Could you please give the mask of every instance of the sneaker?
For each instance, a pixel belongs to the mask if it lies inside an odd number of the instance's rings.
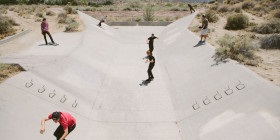
[[[155,80],[154,79],[154,77],[150,78],[151,81]]]

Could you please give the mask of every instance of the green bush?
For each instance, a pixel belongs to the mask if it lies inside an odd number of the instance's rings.
[[[205,14],[205,15],[209,22],[214,23],[218,21],[219,19],[216,12],[212,10],[207,10]]]
[[[249,21],[248,17],[245,15],[241,14],[237,14],[235,15],[230,16],[227,18],[227,22],[225,28],[226,29],[231,30],[235,30],[246,29],[244,28],[248,27]]]
[[[254,53],[254,49],[255,50],[251,44],[251,39],[247,36],[236,36],[238,37],[227,35],[226,33],[226,35],[219,39],[218,42],[218,43],[221,47],[215,50],[214,60],[218,63],[219,62],[224,61],[228,58],[230,58],[239,62],[241,62],[247,64],[258,64],[256,63],[252,63],[253,59],[257,61],[256,56]]]
[[[146,21],[153,21],[154,19],[154,14],[153,7],[151,5],[147,5],[143,14],[143,19]]]
[[[260,34],[267,34],[280,33],[280,20],[278,19],[274,19],[276,20],[271,20],[266,23],[263,24],[254,28],[253,28],[252,32],[253,31]]]
[[[270,35],[261,39],[260,44],[261,44],[261,48],[266,49],[280,49],[280,34],[272,34],[274,35]]]

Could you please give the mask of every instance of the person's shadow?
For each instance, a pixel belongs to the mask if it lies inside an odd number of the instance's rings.
[[[192,47],[198,47],[202,45],[205,45],[205,41],[200,41],[194,46]]]

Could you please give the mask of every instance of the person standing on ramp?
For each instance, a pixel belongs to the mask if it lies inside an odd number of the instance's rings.
[[[54,112],[47,117],[48,118],[43,118],[41,121],[41,127],[40,132],[42,135],[45,131],[45,122],[51,119],[56,123],[59,122],[60,124],[54,133],[54,135],[57,139],[58,140],[65,140],[66,136],[75,129],[76,125],[76,121],[75,118],[68,113],[64,112]]]
[[[153,45],[154,39],[160,39],[157,37],[153,35],[155,34],[152,34],[151,37],[148,38],[147,43],[148,45],[149,43],[149,48],[151,55],[153,51],[154,50],[154,46]]]
[[[101,24],[106,21],[107,16],[106,16],[102,18],[98,24],[99,27],[101,27]]]
[[[41,30],[45,40],[46,45],[48,45],[47,39],[46,38],[46,34],[48,34],[49,38],[50,38],[52,43],[55,44],[56,44],[53,40],[53,39],[50,33],[49,32],[49,26],[47,20],[46,22],[46,18],[43,18],[43,20],[41,24]]]
[[[195,11],[190,3],[189,5],[188,3],[188,7],[190,8],[191,13],[194,12],[195,12]]]
[[[147,63],[149,62],[149,66],[147,71],[148,75],[148,79],[145,81],[152,81],[154,78],[152,71],[153,68],[155,64],[155,59],[151,52],[150,51],[149,49],[147,52],[146,52],[148,56],[147,57],[146,63]]]

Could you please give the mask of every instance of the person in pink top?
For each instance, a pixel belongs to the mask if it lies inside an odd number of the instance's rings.
[[[76,119],[68,113],[64,112],[54,112],[47,117],[48,118],[43,118],[41,121],[41,127],[40,132],[42,135],[45,131],[45,122],[51,119],[56,123],[59,122],[60,124],[54,133],[54,135],[57,139],[58,140],[65,140],[66,136],[75,129],[76,125]]]
[[[49,26],[47,20],[46,22],[46,18],[43,18],[43,22],[41,24],[41,30],[45,40],[46,45],[48,45],[47,39],[46,38],[46,34],[48,34],[49,38],[50,38],[52,43],[55,44],[55,42],[54,42],[52,37],[50,33],[49,32]]]

